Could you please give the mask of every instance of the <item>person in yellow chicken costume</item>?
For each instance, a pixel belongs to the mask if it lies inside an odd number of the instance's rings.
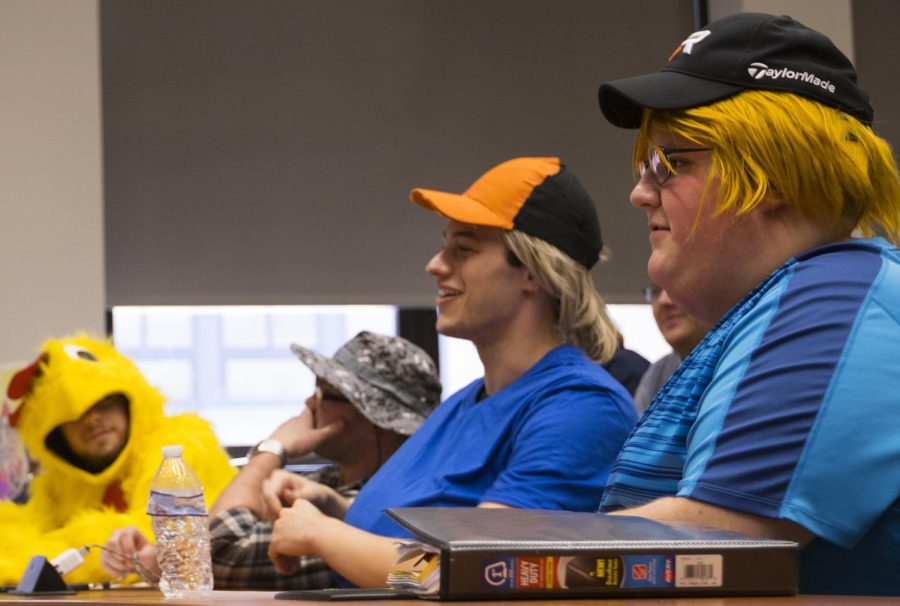
[[[69,548],[104,544],[114,529],[133,525],[152,537],[150,518],[146,513],[149,486],[162,459],[161,450],[165,444],[182,444],[185,459],[204,485],[207,508],[236,474],[208,422],[193,414],[163,415],[164,396],[148,383],[136,366],[108,343],[82,336],[46,341],[36,362],[14,375],[6,392],[11,404],[19,403],[12,420],[39,469],[30,487],[30,496],[25,504],[1,503],[0,513],[0,584],[16,585],[33,555],[44,555],[50,560]],[[111,578],[100,568],[99,548],[91,548],[80,566],[64,577],[67,583],[103,582]]]

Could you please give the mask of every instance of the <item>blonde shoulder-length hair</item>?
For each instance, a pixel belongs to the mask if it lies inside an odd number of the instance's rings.
[[[618,346],[618,332],[607,313],[606,305],[594,286],[590,271],[554,246],[538,238],[516,230],[501,231],[505,245],[512,256],[509,261],[514,264],[519,263],[528,269],[541,287],[555,299],[559,334],[563,341],[580,348],[593,360],[601,365],[611,358]]]

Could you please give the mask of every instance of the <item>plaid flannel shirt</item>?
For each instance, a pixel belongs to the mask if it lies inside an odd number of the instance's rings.
[[[279,574],[268,556],[272,530],[271,524],[250,509],[241,507],[227,510],[210,519],[211,548],[214,582],[215,589],[251,589],[280,591],[284,590],[329,588],[335,585],[337,577],[330,567],[318,556],[302,556],[298,558],[300,568],[292,575]],[[341,495],[349,499],[354,498],[361,488],[362,482],[335,488]],[[329,473],[323,473],[318,477],[311,478],[333,486]]]

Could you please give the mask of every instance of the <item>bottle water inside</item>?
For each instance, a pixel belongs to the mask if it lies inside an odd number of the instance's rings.
[[[166,597],[196,597],[210,594],[212,589],[212,573],[208,524],[202,485],[194,473],[181,457],[181,446],[165,446],[163,450],[164,459],[152,482],[147,512],[152,516],[152,526],[158,550],[157,559],[162,572],[159,584],[160,589]]]

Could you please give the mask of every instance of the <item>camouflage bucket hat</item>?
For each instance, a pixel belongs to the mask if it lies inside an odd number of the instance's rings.
[[[435,363],[425,351],[405,339],[362,331],[340,348],[331,359],[296,344],[291,344],[291,350],[316,376],[341,392],[369,420],[377,426],[406,435],[412,434],[440,402],[441,386]]]

